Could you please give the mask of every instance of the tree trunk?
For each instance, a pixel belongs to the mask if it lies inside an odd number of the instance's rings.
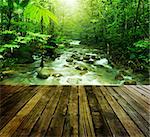
[[[136,33],[138,20],[139,15],[139,11],[141,0],[139,0],[138,3],[137,10],[136,11],[135,22],[134,26],[135,24],[134,33]]]
[[[1,11],[1,29],[3,32],[3,23],[4,19],[3,14],[3,8]],[[3,0],[1,0],[2,4],[3,6]]]
[[[40,66],[42,69],[44,66],[44,54],[42,53],[41,61]]]
[[[41,32],[43,35],[44,29],[43,20],[43,16],[41,19]]]
[[[9,30],[11,25],[12,14],[10,10],[9,12],[8,19],[7,30]]]
[[[43,69],[44,65],[44,50],[43,45],[41,45],[41,49],[42,53],[40,67],[42,67]],[[43,16],[41,19],[41,32],[43,35],[44,29],[43,20]]]

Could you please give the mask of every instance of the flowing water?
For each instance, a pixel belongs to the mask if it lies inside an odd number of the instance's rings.
[[[109,64],[105,64],[104,66],[100,65],[94,65],[94,63],[88,63],[85,61],[81,59],[77,59],[77,57],[82,57],[86,55],[87,54],[91,55],[96,54],[96,56],[101,56],[98,49],[93,49],[89,48],[86,46],[82,46],[78,44],[72,44],[76,46],[70,48],[66,48],[58,50],[57,52],[62,53],[62,54],[53,61],[49,59],[46,59],[45,64],[45,68],[49,70],[50,74],[50,75],[47,79],[43,79],[37,78],[38,72],[39,70],[40,58],[36,58],[35,62],[31,64],[19,64],[11,68],[11,71],[13,71],[13,73],[10,78],[5,79],[1,82],[2,84],[11,85],[63,85],[78,85],[82,84],[87,85],[110,85],[121,84],[122,82],[123,81],[115,80],[116,73],[117,75],[117,71],[116,69],[111,67]],[[66,60],[68,59],[72,59],[74,60],[66,61]],[[98,60],[105,59],[100,57]],[[72,57],[74,54],[74,58]]]

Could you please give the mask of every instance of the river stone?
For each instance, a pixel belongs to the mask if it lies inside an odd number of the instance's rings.
[[[90,58],[88,61],[88,63],[93,64],[94,64],[94,59]]]
[[[67,62],[73,62],[73,59],[71,57],[70,59],[66,59]]]
[[[72,53],[71,58],[73,58],[77,55],[73,54]]]
[[[68,66],[70,65],[66,64],[62,67],[70,67]]]
[[[81,57],[77,59],[79,60],[77,61],[83,61],[84,60],[83,57]]]
[[[0,54],[0,59],[4,59],[5,58],[1,55]]]
[[[85,60],[89,60],[90,58],[90,56],[87,56],[87,55],[82,58]]]
[[[63,75],[59,73],[55,73],[51,75],[55,77],[59,77],[63,76]]]
[[[45,68],[41,68],[41,69],[38,73],[37,77],[41,79],[47,79],[51,74],[51,72],[48,68],[44,67]]]
[[[3,80],[5,78],[9,78],[17,73],[15,70],[6,70],[2,72],[0,72],[0,80]]]
[[[108,60],[105,58],[98,60],[95,62],[95,65],[99,66],[103,66],[108,65]]]
[[[121,75],[116,75],[115,78],[115,80],[124,80],[123,76]]]
[[[97,54],[92,54],[91,57],[93,59],[97,59]]]
[[[134,80],[127,80],[123,83],[126,85],[136,85],[138,83]]]
[[[115,80],[124,80],[124,78],[123,74],[119,71],[117,75],[115,76]]]
[[[83,71],[84,70],[88,70],[86,66],[82,65],[79,65],[75,66],[75,69]]]

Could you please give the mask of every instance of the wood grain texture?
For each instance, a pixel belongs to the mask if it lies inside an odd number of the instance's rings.
[[[149,128],[150,126],[149,121],[150,109],[149,95],[150,97],[149,85],[137,85],[116,87],[110,86],[7,86],[0,85],[0,137],[130,137],[149,137]]]

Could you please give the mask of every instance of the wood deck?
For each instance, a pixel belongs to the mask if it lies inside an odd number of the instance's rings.
[[[146,86],[126,86],[118,87],[96,86],[0,86],[0,137],[27,137],[25,136],[34,137],[100,137],[125,137],[129,136],[134,137],[140,137],[149,136],[150,121],[149,119],[150,109],[149,110],[150,104],[149,100],[150,96],[150,86]]]

